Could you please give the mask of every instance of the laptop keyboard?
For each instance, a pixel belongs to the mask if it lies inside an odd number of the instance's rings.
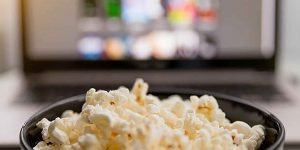
[[[203,85],[201,86],[180,86],[180,88],[187,88],[198,89],[226,94],[252,101],[265,101],[265,102],[286,100],[287,99],[275,86],[271,85]],[[21,97],[22,101],[29,101],[42,103],[47,102],[53,102],[76,95],[85,94],[86,91],[92,87],[99,89],[109,90],[111,89],[115,89],[119,86],[35,86],[33,87],[29,87],[22,93],[20,97]]]
[[[89,86],[46,86],[45,85],[41,86],[27,87],[21,95],[21,101],[26,101],[42,103],[47,102],[53,102],[57,101],[70,97],[78,95],[84,94],[92,87],[98,89],[103,89],[107,90],[111,89],[115,89],[117,87],[110,87],[108,86],[100,88],[100,87],[93,86],[87,87]]]
[[[257,101],[280,101],[285,100],[287,99],[283,93],[275,86],[271,85],[218,85],[216,86],[203,86],[201,89],[208,91],[211,91],[221,93],[238,97],[246,100]]]

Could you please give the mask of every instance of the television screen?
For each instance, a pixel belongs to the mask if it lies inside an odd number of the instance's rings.
[[[218,0],[41,0],[29,0],[25,2],[26,12],[26,35],[27,47],[30,58],[38,60],[50,59],[54,60],[58,59],[69,60],[92,60],[96,61],[111,60],[184,60],[210,59],[261,58],[269,58],[273,55],[274,49],[275,4],[274,0],[247,0],[243,1],[237,0],[228,0],[224,1]]]

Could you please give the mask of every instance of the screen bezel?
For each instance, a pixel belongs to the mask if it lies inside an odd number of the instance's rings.
[[[265,59],[267,58],[231,59],[222,59],[208,60],[206,59],[188,60],[125,60],[111,61],[113,60],[96,60],[98,61],[83,60],[34,60],[29,57],[27,46],[27,42],[26,35],[28,34],[26,28],[26,5],[25,7],[26,0],[20,0],[20,16],[21,21],[20,26],[22,47],[23,69],[24,73],[35,73],[52,70],[62,71],[71,70],[172,70],[176,69],[181,70],[200,70],[207,69],[205,70],[214,69],[247,69],[269,71],[275,71],[275,64],[278,52],[279,30],[279,13],[280,9],[279,1],[275,0],[275,13],[274,44],[274,54],[271,58]]]

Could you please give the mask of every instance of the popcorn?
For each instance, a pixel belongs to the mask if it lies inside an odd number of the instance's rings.
[[[91,89],[87,92],[85,102],[80,113],[77,113],[71,110],[66,110],[60,118],[50,121],[45,118],[37,123],[37,127],[42,129],[42,135],[43,141],[39,142],[34,148],[34,150],[54,150],[58,149],[67,150],[103,150],[101,149],[114,150],[124,149],[133,150],[157,150],[171,149],[182,150],[214,149],[235,150],[253,150],[258,149],[265,137],[264,127],[261,125],[256,125],[252,127],[241,121],[236,121],[231,124],[226,117],[224,112],[220,109],[216,99],[212,96],[204,95],[200,97],[196,96],[191,96],[189,100],[184,101],[180,96],[175,95],[161,101],[158,97],[148,94],[148,84],[141,79],[137,79],[131,91],[125,87],[121,87],[116,90],[108,91]]]
[[[240,133],[244,135],[244,138],[250,138],[250,137],[253,133],[254,132],[249,125],[244,122],[240,121],[235,121],[237,122],[233,122],[230,126],[231,129],[236,129],[238,133]]]
[[[75,145],[83,149],[88,150],[93,150],[102,149],[101,143],[99,143],[97,137],[95,135],[91,134],[88,133],[88,134],[83,135],[79,137],[78,142],[79,145]]]
[[[148,84],[146,83],[141,79],[137,79],[133,87],[131,92],[136,96],[136,100],[140,105],[144,105],[145,100],[148,90]]]
[[[47,119],[45,118],[44,118],[36,124],[36,126],[42,129],[42,135],[43,139],[45,142],[49,142],[49,138],[48,129],[51,122]],[[43,146],[43,144],[44,143],[41,143],[42,145],[39,146]]]
[[[188,109],[184,102],[183,101],[179,101],[175,103],[171,109],[171,112],[175,114],[177,117],[182,118],[183,118],[186,113],[188,110]]]
[[[37,150],[46,150],[50,149],[50,145],[49,147],[46,142],[42,141],[40,142],[32,149]]]

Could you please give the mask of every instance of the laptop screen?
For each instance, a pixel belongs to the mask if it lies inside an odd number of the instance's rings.
[[[24,0],[25,12],[24,20],[26,24],[25,30],[26,48],[26,52],[29,59],[36,60],[61,60],[72,61],[76,60],[85,61],[118,61],[123,60],[127,61],[148,60],[178,60],[182,61],[189,60],[242,59],[268,59],[274,56],[275,6],[275,0],[228,0],[224,1],[220,0],[153,0],[149,1],[141,0]]]

